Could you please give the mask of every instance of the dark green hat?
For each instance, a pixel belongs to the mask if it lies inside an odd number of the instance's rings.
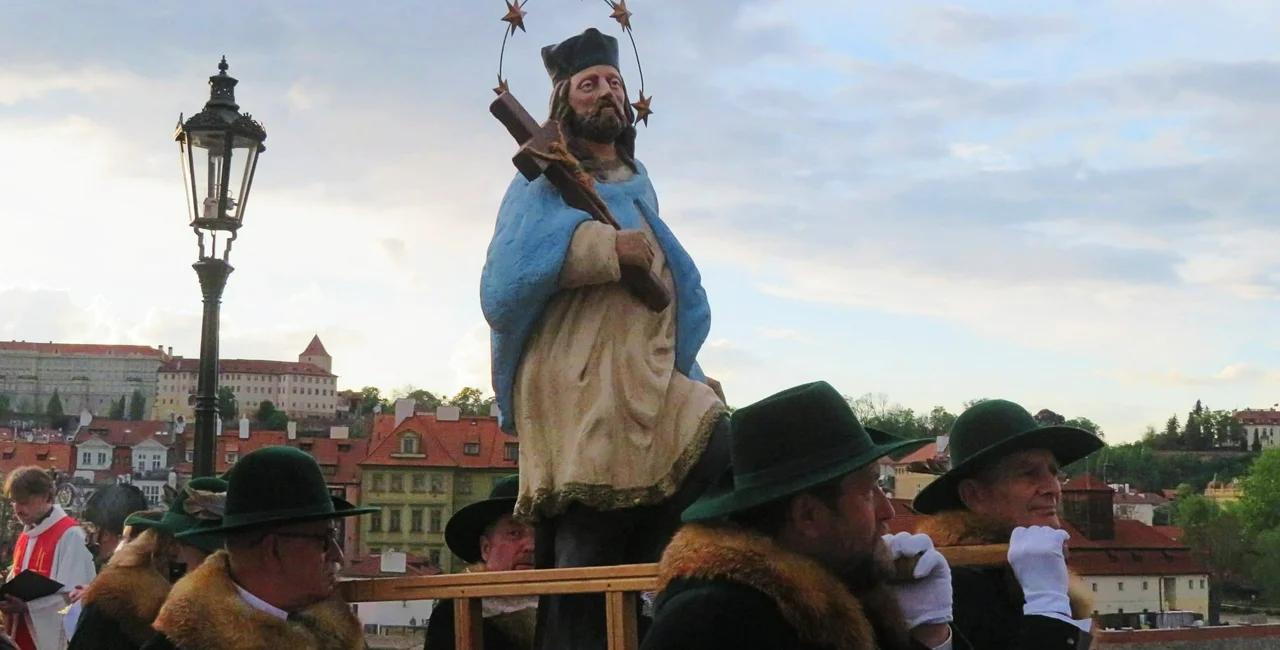
[[[732,488],[710,492],[683,511],[682,520],[689,522],[722,517],[789,496],[806,489],[854,472],[896,451],[917,448],[929,440],[901,440],[881,431],[863,427],[842,395],[826,382],[819,381],[789,389],[735,411],[730,420]]]
[[[205,522],[178,536],[184,539],[192,535],[214,532],[225,533],[345,517],[378,511],[372,507],[357,507],[341,498],[330,496],[324,476],[317,462],[306,452],[287,446],[269,446],[254,451],[241,458],[227,474],[228,485],[225,510],[221,522]]]
[[[480,538],[484,533],[485,529],[503,516],[512,514],[516,504],[519,488],[519,475],[508,475],[496,480],[487,499],[470,504],[458,510],[448,521],[445,530],[445,541],[450,550],[465,562],[473,564],[481,561]]]
[[[969,408],[956,419],[949,434],[950,469],[923,489],[914,499],[913,509],[925,515],[964,507],[958,492],[959,483],[991,463],[1013,452],[1031,449],[1046,449],[1052,452],[1060,465],[1066,465],[1081,459],[1106,445],[1101,439],[1087,430],[1063,425],[1041,426],[1028,411],[1018,404],[1003,399],[985,400]]]
[[[588,68],[599,65],[607,65],[619,69],[619,47],[617,39],[603,34],[595,28],[589,28],[581,34],[570,38],[558,44],[543,47],[541,53],[545,68],[554,83],[559,83]]]
[[[177,537],[205,521],[215,522],[220,521],[228,483],[220,478],[205,477],[193,479],[174,497],[167,510],[160,519],[149,519],[140,512],[133,513],[125,521],[125,525],[140,530],[153,529]],[[205,535],[183,537],[182,542],[208,552],[214,551],[222,547],[223,539],[220,535]]]

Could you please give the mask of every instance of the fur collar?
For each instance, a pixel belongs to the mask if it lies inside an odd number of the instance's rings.
[[[922,518],[915,532],[928,535],[937,547],[994,544],[1007,544],[1013,531],[1011,526],[976,514],[966,509],[958,509]],[[1068,591],[1073,617],[1077,619],[1092,618],[1093,601],[1079,576],[1072,572]],[[1003,567],[1001,571],[1013,602],[1019,604],[1026,602],[1020,586],[1009,567]]]
[[[839,579],[811,559],[780,547],[767,537],[738,527],[691,524],[683,527],[667,547],[659,565],[659,591],[676,579],[726,580],[749,586],[769,596],[777,605],[783,617],[803,641],[838,650],[871,650],[911,647],[910,637],[897,601],[887,588],[880,588],[861,598],[855,597]]]
[[[112,619],[118,622],[122,631],[131,641],[141,646],[154,635],[152,624],[168,595],[171,585],[152,565],[151,556],[156,547],[156,536],[149,531],[116,552],[107,566],[86,588],[82,597],[83,607],[96,606]]]
[[[297,613],[294,621],[285,621],[254,609],[242,600],[230,577],[229,558],[224,550],[211,556],[199,567],[175,584],[155,623],[155,628],[182,650],[363,650],[365,646],[361,623],[343,602],[336,597]]]

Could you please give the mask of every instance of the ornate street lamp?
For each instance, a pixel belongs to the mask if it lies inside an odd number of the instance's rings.
[[[259,154],[264,151],[265,129],[247,113],[241,113],[233,95],[237,80],[227,74],[228,65],[224,56],[218,66],[219,74],[209,77],[210,98],[202,110],[184,122],[181,114],[174,139],[179,143],[190,222],[199,243],[199,258],[194,265],[203,293],[203,314],[199,372],[195,407],[196,425],[193,477],[213,476],[215,472],[220,303],[227,279],[233,268],[229,263],[229,253],[243,220]],[[233,193],[231,185],[237,181],[240,185]]]

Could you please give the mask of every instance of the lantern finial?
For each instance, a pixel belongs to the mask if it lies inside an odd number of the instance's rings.
[[[224,54],[217,68],[220,70],[220,74],[225,75],[229,67]]]

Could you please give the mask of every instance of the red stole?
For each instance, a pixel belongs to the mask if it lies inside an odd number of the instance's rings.
[[[35,543],[31,545],[32,557],[26,568],[46,577],[52,577],[53,563],[57,544],[67,530],[79,524],[71,516],[66,516],[35,538]],[[29,615],[9,616],[7,628],[10,636],[21,650],[38,650],[27,621]],[[30,539],[24,531],[16,541],[13,560],[14,576],[21,572]]]

